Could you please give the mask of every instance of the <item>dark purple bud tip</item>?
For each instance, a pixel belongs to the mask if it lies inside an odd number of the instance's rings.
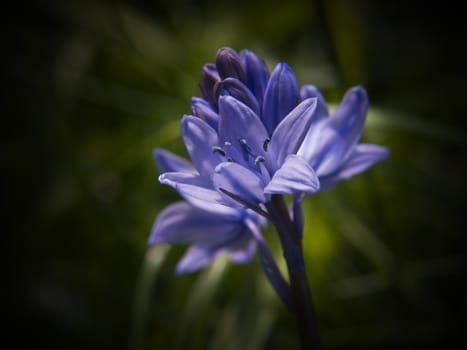
[[[229,77],[233,78],[238,79],[244,83],[246,83],[246,76],[245,72],[243,68],[241,56],[234,50],[227,47],[225,47],[218,50],[216,57],[216,67],[219,74],[222,79],[229,78]]]
[[[217,82],[220,81],[220,78],[215,65],[211,63],[212,64],[206,64],[203,68],[202,72],[200,88],[203,98],[210,103],[213,107],[217,108],[216,97],[214,93],[214,88]]]

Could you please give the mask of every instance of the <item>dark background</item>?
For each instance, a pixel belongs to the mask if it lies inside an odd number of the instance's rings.
[[[249,48],[265,58],[270,68],[279,61],[288,61],[301,83],[317,84],[330,103],[336,105],[347,88],[360,83],[366,87],[372,102],[363,140],[389,146],[392,157],[369,171],[305,202],[306,221],[305,247],[323,341],[327,349],[445,349],[466,347],[465,323],[467,315],[465,209],[465,167],[467,102],[465,37],[463,11],[449,2],[431,4],[420,1],[205,1],[25,1],[3,6],[1,23],[2,131],[4,271],[6,349],[29,347],[55,349],[298,349],[294,324],[265,281],[257,260],[247,266],[235,266],[222,261],[206,271],[181,277],[174,275],[174,267],[184,248],[147,250],[146,242],[154,218],[161,209],[178,198],[175,192],[158,184],[151,149],[161,146],[185,155],[177,124],[183,113],[189,113],[190,96],[199,95],[198,82],[202,65],[213,60],[218,47]]]

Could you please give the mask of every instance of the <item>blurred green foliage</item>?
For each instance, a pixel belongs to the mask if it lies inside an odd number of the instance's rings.
[[[185,247],[147,249],[146,241],[156,214],[166,205],[178,199],[176,192],[158,184],[151,149],[162,146],[185,156],[178,128],[179,118],[190,111],[190,97],[199,95],[198,82],[202,65],[213,60],[218,47],[250,48],[266,59],[271,69],[277,61],[288,61],[301,83],[314,83],[335,106],[347,88],[362,83],[369,92],[371,107],[363,139],[390,147],[391,158],[370,171],[305,201],[305,251],[325,349],[395,349],[460,348],[467,343],[462,324],[467,316],[465,211],[466,143],[465,53],[462,20],[454,7],[429,7],[424,2],[320,1],[293,0],[285,1],[84,1],[20,3],[4,10],[1,69],[5,91],[2,95],[4,181],[7,288],[9,348],[19,348],[23,345],[52,349],[298,349],[294,322],[269,287],[256,258],[251,265],[235,266],[222,259],[205,271],[177,278],[173,270]],[[266,236],[278,258],[282,257],[272,229]]]

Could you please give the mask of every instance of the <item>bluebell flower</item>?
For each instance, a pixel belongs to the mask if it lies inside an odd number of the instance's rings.
[[[363,87],[355,87],[348,92],[335,112],[330,115],[327,104],[319,90],[310,84],[300,88],[292,69],[285,63],[278,63],[270,74],[265,62],[250,50],[244,50],[239,53],[229,48],[222,48],[217,52],[215,64],[207,64],[203,67],[200,88],[203,97],[192,98],[192,115],[184,115],[181,122],[181,132],[183,140],[193,164],[167,152],[159,151],[158,164],[162,174],[159,178],[160,182],[175,188],[191,207],[205,211],[205,215],[221,215],[225,212],[250,210],[268,218],[266,205],[274,194],[294,194],[292,211],[299,233],[303,224],[299,209],[304,194],[312,194],[330,187],[337,182],[360,172],[388,156],[385,147],[358,143],[364,124],[369,100]]]

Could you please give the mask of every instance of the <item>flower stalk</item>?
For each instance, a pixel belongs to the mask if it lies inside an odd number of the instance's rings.
[[[280,239],[284,257],[286,262],[289,278],[292,312],[295,317],[301,344],[303,349],[312,350],[321,350],[321,344],[312,296],[307,276],[302,244],[302,232],[297,232],[297,227],[289,216],[288,211],[283,198],[281,195],[273,195],[267,206],[269,211],[273,213],[271,220],[277,231]]]

